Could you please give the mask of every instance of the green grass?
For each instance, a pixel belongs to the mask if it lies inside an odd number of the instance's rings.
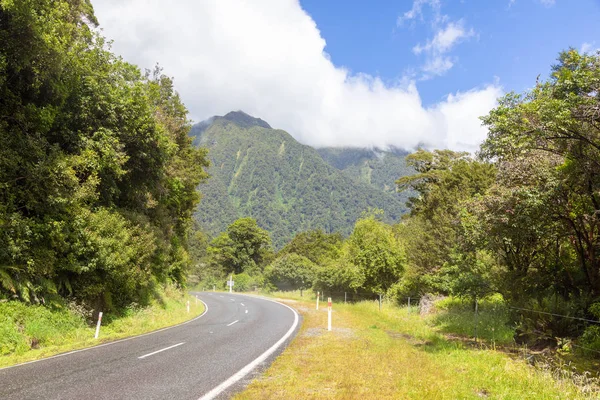
[[[326,330],[327,313],[324,306],[316,312],[313,298],[308,301],[295,293],[292,300],[285,300],[303,315],[303,324],[298,335],[291,344],[263,375],[248,386],[236,399],[288,399],[292,398],[315,399],[477,399],[485,398],[504,399],[568,399],[597,398],[598,392],[583,394],[582,389],[595,390],[589,386],[576,387],[569,377],[558,376],[550,371],[531,367],[524,361],[486,347],[471,346],[460,340],[450,340],[444,331],[461,324],[456,320],[448,320],[435,327],[436,321],[388,304],[379,312],[376,301],[353,304],[334,304],[332,333]],[[280,293],[274,293],[280,297],[285,297]]]
[[[160,302],[156,302],[147,308],[127,310],[124,316],[104,319],[98,339],[94,339],[95,325],[89,326],[83,317],[72,311],[66,310],[51,310],[42,306],[27,305],[19,302],[0,302],[0,368],[24,362],[30,361],[127,337],[149,332],[186,321],[202,313],[205,309],[201,302],[196,303],[194,298],[172,289],[167,289]],[[190,300],[190,314],[186,313],[187,300]]]
[[[436,310],[435,314],[428,318],[430,323],[444,333],[450,334],[454,334],[466,337],[476,337],[489,343],[493,346],[497,344],[502,345],[510,345],[514,344],[515,327],[509,323],[509,310],[500,296],[493,296],[479,301],[477,317],[475,314],[472,302],[455,298],[446,298],[436,302],[435,306]]]

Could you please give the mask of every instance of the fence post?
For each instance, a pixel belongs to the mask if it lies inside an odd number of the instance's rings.
[[[332,306],[331,297],[329,297],[328,300],[328,331],[331,331],[332,329],[331,325],[332,321]]]
[[[344,292],[344,304],[346,304],[347,298],[347,294],[348,293]]]
[[[408,312],[410,315],[411,311],[411,299],[412,298],[408,297]]]
[[[478,326],[478,300],[476,296],[475,301],[475,324],[474,331],[475,341],[479,340],[478,339],[478,334],[477,330]]]
[[[97,339],[98,339],[101,323],[101,321],[103,313],[101,312],[99,312],[98,318],[97,325],[94,338]]]
[[[379,311],[381,311],[382,303],[382,294],[379,294]]]
[[[318,290],[317,294],[316,303],[316,310],[320,309],[319,308],[319,296],[320,292]]]

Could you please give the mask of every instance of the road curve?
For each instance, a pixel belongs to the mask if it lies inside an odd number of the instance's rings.
[[[202,292],[197,295],[208,306],[205,314],[191,322],[158,332],[31,363],[0,369],[0,398],[16,400],[21,399],[174,399],[227,398],[246,384],[250,378],[269,363],[285,346],[298,329],[298,315],[294,310],[277,302],[250,296],[235,294]],[[245,374],[250,368],[255,372]]]

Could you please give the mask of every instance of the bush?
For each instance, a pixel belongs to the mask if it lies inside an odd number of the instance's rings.
[[[306,289],[311,287],[315,279],[317,267],[312,261],[305,257],[294,253],[284,255],[276,260],[266,268],[265,275],[268,280],[280,290],[285,290]]]
[[[457,334],[471,337],[475,335],[475,328],[477,328],[477,337],[483,339],[488,340],[494,343],[507,344],[514,342],[515,329],[510,325],[510,316],[509,309],[501,295],[497,294],[485,298],[478,301],[478,308],[477,319],[475,317],[474,302],[459,298],[448,297],[435,303],[438,311],[433,318],[434,324],[440,327],[443,332]]]
[[[40,305],[27,305],[20,302],[13,301],[0,303],[0,355],[15,353],[20,354],[39,345],[50,345],[58,342],[78,329],[87,327],[84,318],[76,315],[65,309],[52,310]]]

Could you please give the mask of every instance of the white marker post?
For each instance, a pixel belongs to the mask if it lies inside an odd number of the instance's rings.
[[[229,287],[229,293],[232,293],[233,281],[233,276],[231,273],[230,280],[228,283]]]
[[[316,305],[316,310],[320,309],[319,308],[319,292],[317,292]]]
[[[195,299],[195,305],[199,304],[198,303],[198,297],[196,294]]]
[[[97,320],[97,325],[94,338],[98,340],[99,334],[101,323],[101,321],[103,313],[101,312],[99,312],[98,321]]]
[[[328,331],[331,331],[332,329],[332,302],[330,296],[328,299]]]
[[[188,299],[187,304],[187,311],[189,314],[190,310],[190,302]]]

